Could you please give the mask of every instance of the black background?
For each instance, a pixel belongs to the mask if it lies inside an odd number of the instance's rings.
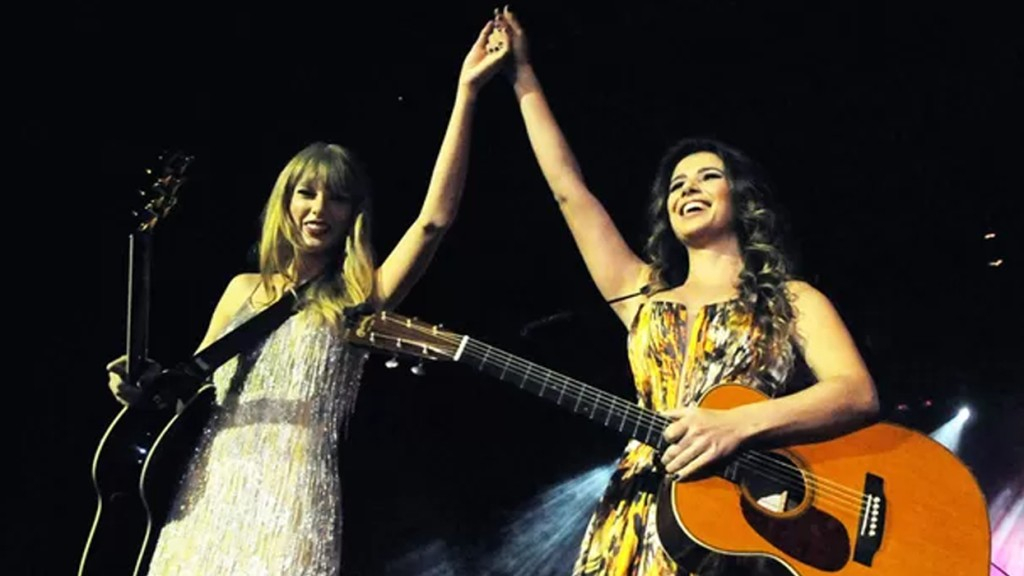
[[[961,456],[990,497],[1021,470],[1020,283],[1010,281],[1020,263],[1021,16],[1016,5],[987,2],[917,9],[876,3],[631,2],[605,5],[528,2],[515,6],[528,30],[536,69],[589,182],[634,248],[643,242],[646,195],[659,154],[675,139],[694,134],[714,135],[744,149],[770,169],[791,219],[805,277],[831,297],[852,330],[876,378],[886,417],[929,432],[967,403],[977,415],[966,427]],[[168,363],[187,357],[201,338],[215,301],[232,275],[249,269],[261,206],[283,164],[308,141],[325,140],[349,146],[363,156],[375,184],[374,244],[384,256],[417,213],[450,111],[461,61],[493,6],[465,1],[438,5],[288,4],[217,9],[170,5],[116,9],[78,4],[11,13],[5,25],[15,45],[8,53],[7,109],[13,218],[8,220],[10,312],[18,376],[8,380],[17,454],[8,465],[20,489],[10,495],[18,521],[7,521],[19,574],[66,574],[75,569],[95,509],[89,467],[98,440],[118,408],[108,393],[103,366],[124,348],[129,197],[144,169],[162,149],[183,148],[196,156],[178,206],[159,226],[155,247],[151,356]],[[420,378],[370,362],[345,451],[347,560],[354,574],[427,573],[427,567],[396,561],[432,541],[475,551],[496,541],[509,517],[546,487],[612,461],[623,443],[594,426],[461,365],[434,365]],[[535,163],[508,83],[498,77],[480,96],[463,208],[433,265],[399,311],[463,332],[623,396],[632,394],[622,329],[594,289]],[[572,315],[523,337],[523,324],[563,310]],[[447,573],[479,573],[483,569],[468,551]]]

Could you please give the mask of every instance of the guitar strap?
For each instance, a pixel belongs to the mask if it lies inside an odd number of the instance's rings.
[[[203,382],[221,365],[237,354],[255,347],[261,340],[272,332],[297,311],[296,304],[314,280],[310,280],[292,290],[287,291],[273,304],[239,325],[234,329],[221,337],[188,360],[177,366],[175,370],[188,376],[198,382]]]

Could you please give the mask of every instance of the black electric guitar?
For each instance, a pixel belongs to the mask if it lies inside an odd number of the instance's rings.
[[[686,570],[695,571],[710,553],[770,558],[777,572],[801,576],[988,575],[990,536],[984,496],[969,469],[950,451],[927,436],[895,424],[880,422],[830,440],[770,450],[743,450],[699,478],[678,482],[664,479],[658,499],[657,531],[664,547]],[[658,413],[471,338],[392,313],[382,312],[364,316],[349,333],[349,341],[374,349],[416,357],[462,362],[660,451],[668,447],[661,433],[672,420]],[[763,394],[745,386],[723,384],[712,389],[699,400],[702,408],[726,409],[767,399]]]
[[[184,367],[164,371],[151,385],[143,388],[140,400],[117,414],[102,437],[93,459],[92,476],[98,499],[96,513],[79,567],[80,576],[109,576],[141,574],[143,563],[138,550],[145,549],[154,515],[160,513],[147,504],[160,498],[146,498],[143,489],[144,476],[167,473],[149,459],[152,446],[166,433],[167,424],[178,416],[182,400],[195,404],[190,398],[200,389],[201,374]],[[153,180],[138,191],[137,204],[132,207],[133,229],[129,236],[129,258],[126,355],[126,382],[136,383],[148,351],[148,336],[151,256],[154,230],[176,205],[178,190],[185,180],[184,174],[193,157],[178,151],[160,156],[161,166],[158,171],[148,171]],[[201,409],[186,412],[198,421],[204,419]]]

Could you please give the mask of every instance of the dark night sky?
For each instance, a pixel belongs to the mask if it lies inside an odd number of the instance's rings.
[[[913,9],[868,4],[701,2],[588,4],[523,3],[517,7],[530,35],[535,66],[589,182],[634,247],[641,246],[647,189],[662,149],[683,135],[712,134],[746,150],[768,168],[789,214],[805,277],[834,299],[876,376],[887,416],[928,432],[966,401],[980,414],[967,431],[962,456],[989,495],[1023,466],[1019,282],[1021,206],[1021,63],[1020,8],[988,0],[954,8]],[[95,506],[88,469],[96,444],[117,409],[107,390],[103,365],[123,349],[129,194],[160,149],[183,148],[197,156],[177,209],[158,227],[154,268],[151,356],[170,364],[196,347],[217,298],[231,276],[246,269],[263,200],[287,158],[311,140],[335,141],[355,149],[367,163],[376,188],[375,245],[384,255],[417,213],[448,116],[462,58],[492,8],[484,3],[418,5],[247,7],[231,14],[185,6],[118,10],[77,5],[8,21],[18,39],[8,83],[16,160],[17,238],[22,239],[12,273],[34,298],[17,307],[19,359],[29,376],[12,381],[24,400],[13,409],[21,458],[11,463],[29,495],[15,497],[28,527],[18,531],[30,574],[66,574],[76,566]],[[346,449],[347,548],[355,573],[378,574],[389,560],[436,538],[467,542],[497,533],[502,517],[545,486],[613,460],[623,443],[586,422],[461,366],[432,365],[423,379],[371,362]],[[431,268],[400,311],[481,339],[626,397],[631,394],[623,332],[594,289],[533,159],[511,91],[500,77],[480,97],[463,209]],[[521,338],[523,324],[559,311],[573,311],[568,319]]]

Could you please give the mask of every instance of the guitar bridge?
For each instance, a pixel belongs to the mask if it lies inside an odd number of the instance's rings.
[[[871,567],[874,556],[880,547],[885,528],[886,500],[884,493],[884,482],[882,478],[870,473],[866,475],[858,525],[858,529],[853,559],[857,563]]]

